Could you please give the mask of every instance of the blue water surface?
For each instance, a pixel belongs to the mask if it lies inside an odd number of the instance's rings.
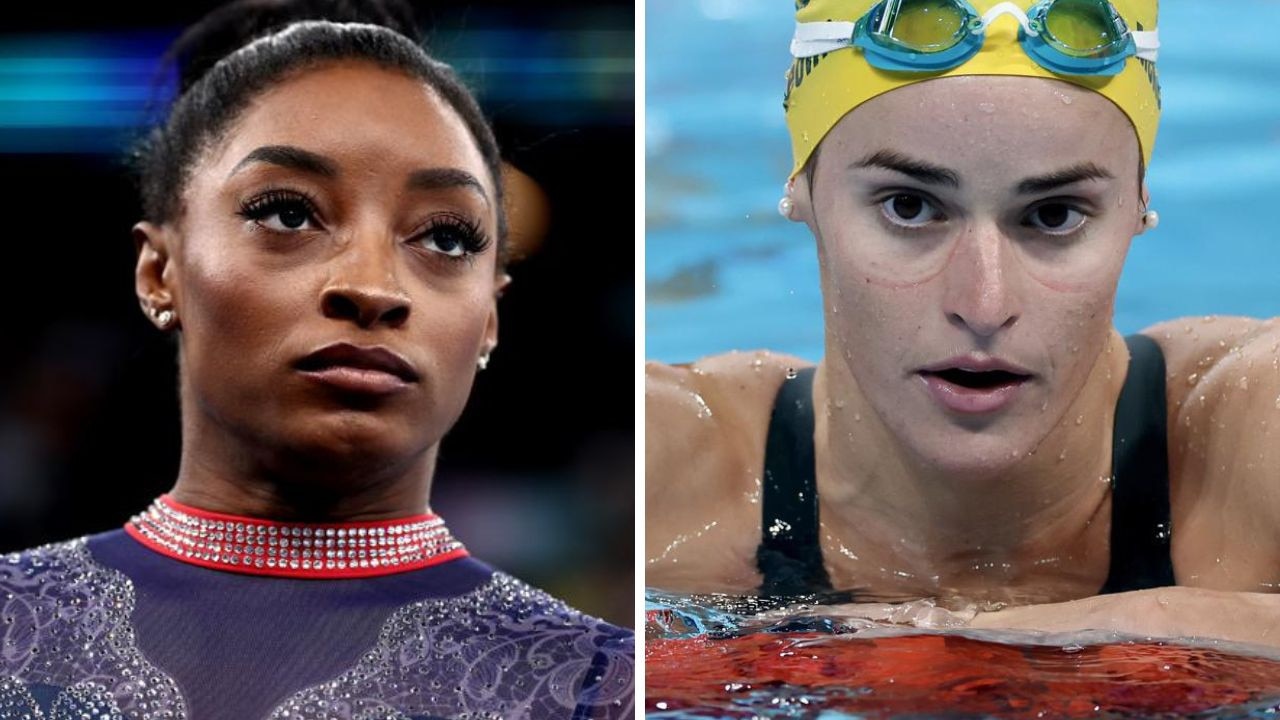
[[[781,104],[794,4],[785,0],[646,0],[646,356],[674,363],[733,349],[768,348],[816,359],[822,354],[822,311],[813,241],[804,226],[783,221],[775,210],[791,160]],[[1126,334],[1174,317],[1213,314],[1280,316],[1280,243],[1272,210],[1280,199],[1280,59],[1280,1],[1234,0],[1228,3],[1175,0],[1161,3],[1159,64],[1164,112],[1148,180],[1161,227],[1136,239],[1119,287],[1115,325]]]

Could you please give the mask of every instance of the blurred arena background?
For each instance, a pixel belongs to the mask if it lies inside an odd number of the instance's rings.
[[[480,374],[469,408],[443,447],[432,503],[475,555],[618,625],[633,625],[634,372],[633,367],[634,9],[630,0],[583,3],[488,0],[470,4],[414,2],[433,54],[460,69],[492,120],[508,161],[538,184],[546,197],[546,234],[535,253],[510,268],[515,281],[501,303],[501,343],[488,370]],[[0,304],[8,312],[0,361],[0,551],[116,528],[173,484],[179,448],[174,351],[142,316],[134,294],[131,226],[140,216],[139,204],[121,160],[125,145],[142,127],[160,56],[181,30],[220,2],[13,4],[0,11],[0,161],[6,246]]]

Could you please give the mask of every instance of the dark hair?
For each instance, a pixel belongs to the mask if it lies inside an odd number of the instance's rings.
[[[418,78],[434,89],[459,116],[471,133],[493,178],[500,248],[504,248],[507,231],[502,199],[501,157],[495,137],[477,102],[449,65],[435,60],[423,48],[411,7],[396,0],[353,2],[346,0],[240,0],[217,9],[186,31],[166,53],[166,64],[176,66],[179,94],[164,120],[134,146],[128,158],[137,178],[144,219],[159,224],[181,215],[180,195],[201,152],[220,140],[227,128],[259,93],[297,73],[337,60],[362,60]]]

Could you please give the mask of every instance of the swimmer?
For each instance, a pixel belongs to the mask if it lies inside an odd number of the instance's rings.
[[[1174,319],[1125,338],[1112,326],[1117,285],[1131,240],[1159,223],[1144,179],[1160,115],[1156,0],[972,0],[799,0],[784,105],[795,159],[778,211],[811,230],[817,248],[823,297],[825,353],[817,364],[765,351],[711,356],[684,367],[650,363],[646,373],[646,583],[673,591],[794,595],[835,592],[857,599],[965,598],[984,608],[969,625],[1061,631],[1094,628],[1164,636],[1195,635],[1277,643],[1266,634],[1280,616],[1280,360],[1280,321],[1242,318]]]

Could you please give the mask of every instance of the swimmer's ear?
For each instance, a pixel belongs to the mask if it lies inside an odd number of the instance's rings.
[[[800,172],[789,181],[785,187],[785,197],[791,200],[791,208],[786,217],[790,220],[796,222],[802,222],[812,227],[813,209],[809,183],[809,174],[805,172]]]
[[[1152,227],[1149,220],[1148,212],[1150,209],[1150,192],[1148,186],[1144,178],[1141,184],[1140,189],[1140,207],[1141,211],[1137,219],[1134,235],[1140,235],[1144,233]]]

